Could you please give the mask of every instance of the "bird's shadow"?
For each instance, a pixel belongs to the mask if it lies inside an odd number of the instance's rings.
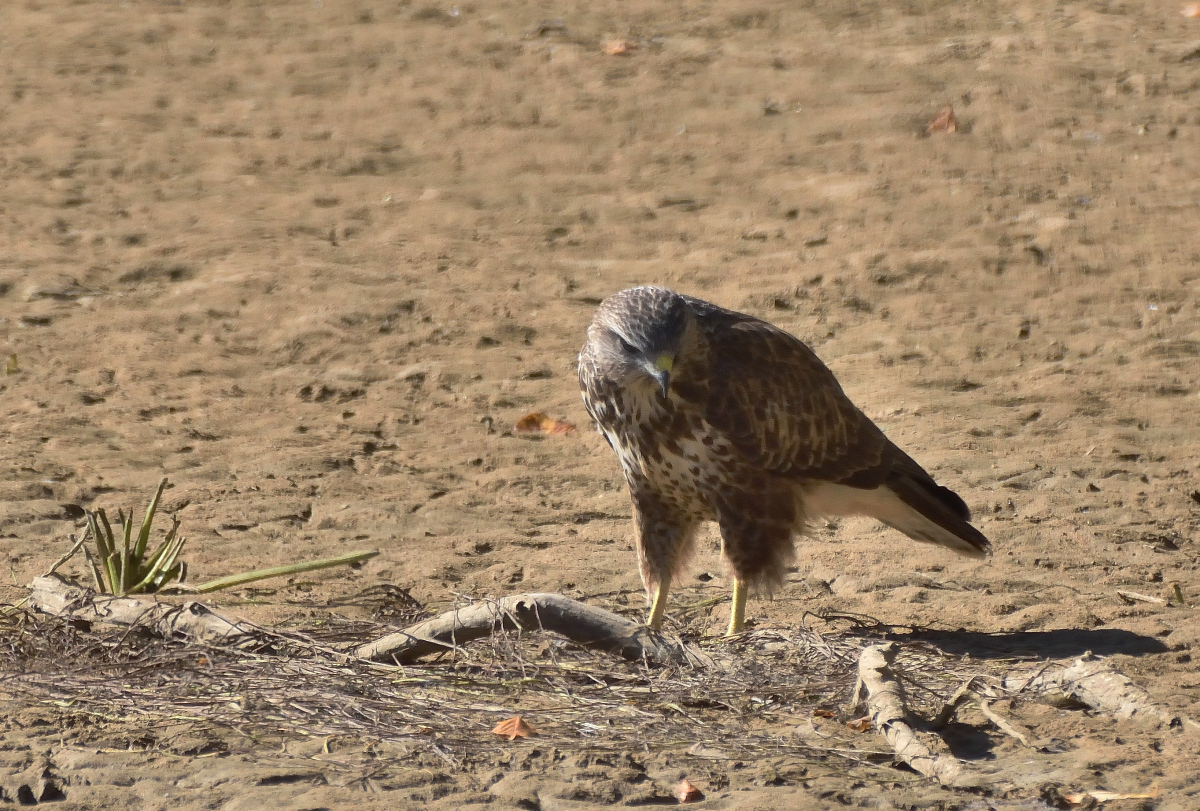
[[[1167,652],[1169,647],[1157,638],[1120,629],[1110,628],[989,633],[975,631],[916,628],[901,632],[894,629],[886,634],[887,638],[900,642],[922,642],[933,646],[948,654],[967,655],[979,659],[1006,659],[1028,657],[1056,659],[1080,656],[1088,652],[1101,656],[1120,654],[1135,656]]]

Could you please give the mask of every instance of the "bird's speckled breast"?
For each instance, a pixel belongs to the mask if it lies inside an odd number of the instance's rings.
[[[610,419],[597,419],[598,425],[616,452],[631,489],[652,492],[675,508],[700,520],[715,520],[713,497],[721,486],[737,479],[728,476],[734,461],[729,442],[673,392],[666,402],[654,392],[643,398],[626,391],[614,394],[604,405]],[[619,413],[628,419],[612,419]]]

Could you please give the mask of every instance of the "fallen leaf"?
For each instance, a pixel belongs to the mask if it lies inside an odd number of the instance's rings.
[[[846,726],[856,731],[861,732],[869,731],[873,726],[872,719],[868,716],[863,717],[846,722]]]
[[[535,412],[526,415],[515,422],[513,430],[517,433],[542,433],[558,435],[567,435],[575,433],[577,427],[569,422],[553,420],[544,413],[540,412]]]
[[[1200,17],[1200,4],[1187,4],[1181,10],[1181,15],[1188,18],[1195,18]]]
[[[519,737],[526,738],[537,735],[537,731],[530,726],[518,715],[500,722],[493,728],[492,733],[507,738],[511,741]]]
[[[698,802],[704,799],[705,794],[684,777],[677,785],[674,791],[674,795],[680,804]]]
[[[1082,805],[1092,800],[1099,802],[1104,802],[1116,800],[1139,799],[1155,799],[1159,793],[1155,790],[1148,793],[1121,793],[1099,790],[1062,795],[1063,799],[1072,805]]]
[[[636,50],[637,44],[624,39],[614,39],[606,42],[603,47],[604,54],[613,55],[624,55]]]
[[[826,709],[817,709],[812,712],[812,717],[827,718],[836,718],[836,712]]]
[[[957,121],[953,110],[951,106],[947,104],[929,124],[926,129],[926,134],[931,134],[939,132],[954,133],[957,131]]]

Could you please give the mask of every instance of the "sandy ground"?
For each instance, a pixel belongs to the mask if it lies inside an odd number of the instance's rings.
[[[435,611],[466,595],[554,589],[616,607],[640,604],[625,492],[614,456],[585,422],[573,365],[595,302],[617,288],[652,281],[764,317],[810,342],[869,416],[971,505],[997,553],[984,563],[956,559],[864,520],[826,526],[804,544],[784,593],[749,606],[755,628],[793,628],[808,611],[863,612],[889,623],[964,629],[949,646],[987,658],[984,632],[1029,657],[1105,654],[1168,708],[1200,717],[1200,677],[1192,660],[1200,582],[1200,241],[1196,240],[1200,181],[1200,26],[1171,2],[706,2],[554,3],[88,2],[29,0],[6,6],[0,42],[0,353],[17,355],[18,371],[0,378],[0,525],[9,603],[60,554],[82,508],[143,504],[162,474],[172,481],[165,505],[182,519],[193,580],[364,547],[383,552],[367,565],[218,601],[259,622],[294,621],[300,603],[395,583]],[[144,720],[81,722],[69,709],[12,703],[0,725],[0,782],[11,797],[16,779],[45,757],[66,783],[61,808],[574,807],[660,796],[579,793],[596,771],[550,759],[536,794],[507,793],[495,771],[461,770],[422,783],[419,753],[382,759],[374,795],[298,743],[252,745],[235,735],[215,754],[164,745]],[[1159,800],[1114,802],[1107,807],[1200,808],[1200,746],[1194,738],[1083,713],[1029,709],[1021,719],[1034,733],[1066,742],[1059,753],[1035,758],[992,728],[982,758],[1030,771],[1029,788],[999,799],[876,781],[835,786],[743,769],[707,786],[709,808],[1046,806],[1038,785],[1159,792]],[[712,533],[678,594],[680,605],[728,593]],[[506,427],[535,409],[580,425],[577,435],[516,437]],[[656,783],[669,787],[687,767],[648,753],[638,762]],[[958,114],[959,132],[923,137],[924,126],[948,102]],[[1178,582],[1188,605],[1126,604],[1118,589],[1166,598]],[[728,615],[725,601],[698,625],[716,634]],[[614,37],[638,45],[622,56],[604,53]]]

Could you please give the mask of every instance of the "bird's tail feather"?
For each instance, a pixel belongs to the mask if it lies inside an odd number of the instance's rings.
[[[964,502],[952,491],[938,485],[918,467],[918,472],[893,472],[884,483],[873,488],[862,488],[827,482],[810,484],[805,488],[804,501],[806,517],[846,515],[868,515],[916,540],[940,545],[969,556],[980,558],[990,553],[991,545],[985,536],[969,524],[970,512]]]
[[[918,477],[901,472],[893,475],[880,489],[890,491],[905,509],[888,509],[885,514],[875,514],[880,520],[916,540],[939,544],[973,557],[984,557],[991,552],[991,544],[985,536],[969,523],[970,511],[960,497],[950,489],[938,485],[928,476]]]

